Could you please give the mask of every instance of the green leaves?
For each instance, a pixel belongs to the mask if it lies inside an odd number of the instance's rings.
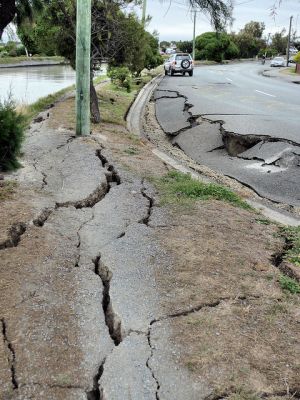
[[[10,100],[3,103],[0,102],[0,170],[5,171],[12,170],[18,168],[20,164],[17,159],[20,153],[21,147],[24,137],[25,117],[15,111],[14,103]]]

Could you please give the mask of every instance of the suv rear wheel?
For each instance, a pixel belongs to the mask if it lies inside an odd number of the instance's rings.
[[[182,68],[186,70],[187,69],[189,68],[191,64],[189,60],[188,59],[184,59],[183,61],[182,59],[181,66]]]
[[[164,70],[165,76],[168,75],[168,72],[165,68]]]
[[[190,77],[193,76],[193,70],[191,70],[190,72],[189,70],[189,75]]]

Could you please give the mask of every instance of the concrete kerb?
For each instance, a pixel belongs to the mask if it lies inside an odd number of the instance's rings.
[[[146,104],[150,99],[154,91],[162,80],[164,76],[160,75],[152,80],[142,89],[132,105],[126,119],[127,123],[127,129],[132,133],[139,137],[144,137],[142,125]],[[286,212],[271,207],[264,204],[260,200],[246,199],[245,200],[248,204],[267,218],[279,224],[293,226],[300,226],[300,219]],[[155,155],[165,163],[176,170],[185,173],[189,173],[193,178],[206,183],[212,183],[213,181],[207,177],[202,176],[186,167],[169,155],[156,148],[151,151]]]
[[[143,137],[142,128],[142,118],[144,114],[145,107],[152,95],[154,91],[159,84],[163,78],[162,73],[154,78],[147,84],[141,89],[138,95],[132,105],[127,115],[126,121],[127,123],[127,128],[130,133],[134,134],[139,137]]]

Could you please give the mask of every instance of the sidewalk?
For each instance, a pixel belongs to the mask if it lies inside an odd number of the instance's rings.
[[[278,233],[279,228],[252,211],[237,207],[224,201],[185,199],[176,192],[172,196],[165,188],[176,179],[166,175],[171,168],[154,156],[152,144],[133,136],[123,126],[105,123],[93,127],[93,135],[85,138],[74,138],[74,98],[69,98],[42,115],[45,120],[31,125],[24,148],[23,168],[12,176],[6,175],[5,181],[15,178],[18,184],[1,204],[0,253],[0,315],[3,339],[0,343],[0,399],[37,400],[174,400],[227,399],[286,398],[299,393],[300,322],[299,295],[285,292],[280,283],[281,272],[274,256],[283,255],[285,243]]]
[[[269,77],[278,78],[286,81],[292,83],[300,83],[300,76],[299,74],[295,74],[289,73],[289,68],[291,67],[285,68],[266,67],[268,68],[264,70],[263,75]],[[294,66],[295,65],[291,66],[294,67]]]

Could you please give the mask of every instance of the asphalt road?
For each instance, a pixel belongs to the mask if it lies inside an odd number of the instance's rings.
[[[236,179],[251,187],[260,195],[274,201],[296,206],[300,206],[300,176],[299,172],[300,160],[300,89],[298,85],[277,78],[269,78],[262,75],[263,70],[269,67],[256,63],[241,63],[228,65],[206,66],[195,68],[194,77],[184,76],[165,77],[155,93],[157,118],[165,133],[175,137],[171,140],[195,160]]]

